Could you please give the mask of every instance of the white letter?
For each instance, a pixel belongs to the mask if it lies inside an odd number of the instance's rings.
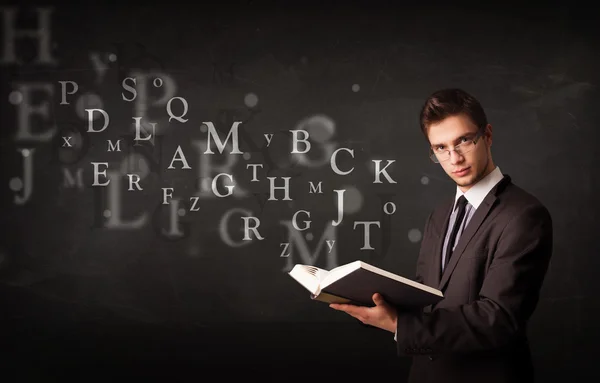
[[[258,218],[254,217],[241,217],[244,221],[244,236],[243,240],[251,240],[250,236],[249,235],[249,230],[252,230],[254,234],[259,240],[263,240],[264,239],[259,233],[257,229],[260,224],[260,220]],[[256,225],[254,227],[250,227],[248,222],[251,218],[254,221]]]
[[[51,56],[51,22],[50,15],[53,11],[52,8],[37,8],[38,20],[38,27],[35,31],[30,29],[24,30],[15,30],[16,18],[16,8],[5,8],[1,9],[4,15],[4,49],[2,58],[0,60],[0,64],[23,64],[16,56],[15,39],[18,37],[38,38],[38,55],[34,64],[48,64],[53,65],[58,62]]]
[[[293,137],[293,149],[291,153],[294,154],[301,154],[306,153],[311,150],[309,149],[311,148],[311,144],[308,140],[309,136],[309,133],[305,130],[288,130],[292,133]],[[306,145],[306,149],[302,152],[299,151],[297,147],[298,146],[298,142],[302,142]],[[298,135],[299,131],[303,133],[305,137],[302,139],[298,139]]]
[[[210,148],[210,138],[212,137],[215,142],[220,153],[223,153],[224,148],[230,137],[232,137],[233,145],[233,151],[229,154],[244,154],[239,150],[238,131],[238,127],[241,122],[234,122],[225,140],[225,143],[222,143],[220,139],[212,122],[203,122],[203,124],[207,126],[209,135],[208,140],[207,148],[204,154],[214,154]]]
[[[310,228],[311,222],[312,221],[304,221],[305,225],[306,226],[302,229],[297,226],[297,222],[296,219],[297,215],[301,212],[303,212],[307,214],[308,218],[310,218],[310,212],[303,210],[298,210],[293,216],[292,220],[292,224],[295,229],[299,231],[303,231]]]
[[[72,81],[58,81],[61,85],[61,101],[60,105],[69,105],[69,104],[66,100],[66,95],[68,94],[70,95],[75,94],[78,90],[78,85],[76,82]],[[68,93],[67,93],[66,88],[66,84],[69,83],[73,86],[73,88],[72,92]]]
[[[80,189],[83,189],[83,177],[82,168],[78,168],[74,177],[68,169],[69,168],[63,167],[64,181],[63,186],[66,188],[70,188],[76,186]]]
[[[264,134],[265,137],[267,141],[267,146],[268,148],[271,142],[271,140],[273,136],[273,134]]]
[[[134,191],[133,186],[134,183],[139,191],[143,189],[139,186],[140,177],[136,174],[127,174],[127,175],[129,179],[129,186],[128,191]],[[133,177],[135,177],[138,179],[134,180],[133,181]]]
[[[309,189],[309,194],[317,193],[321,194],[323,193],[321,188],[322,184],[322,182],[321,180],[316,188],[315,188],[312,182],[313,181],[309,181],[310,186]]]
[[[156,131],[156,123],[149,123],[152,127],[152,134],[150,134],[143,138],[141,136],[141,129],[142,131],[141,122],[141,117],[132,117],[135,121],[135,130],[136,132],[135,141],[146,141],[151,140]]]
[[[120,146],[120,139],[116,141],[118,142],[114,146],[112,142],[109,138],[108,143],[108,152],[115,151],[115,150],[119,152],[121,151]]]
[[[289,179],[292,177],[280,177],[285,180],[283,181],[285,182],[285,186],[281,187],[282,186],[276,187],[274,185],[274,181],[276,177],[266,177],[269,179],[270,183],[270,195],[269,200],[278,200],[274,197],[274,193],[275,189],[281,189],[285,190],[285,198],[282,200],[291,200],[291,198],[289,198]]]
[[[329,250],[329,254],[333,248],[335,241],[336,240],[326,240],[328,246],[330,251]]]
[[[134,85],[136,84],[136,80],[135,78],[127,77],[122,82],[122,87],[126,90],[127,90],[133,94],[133,96],[131,99],[127,99],[123,93],[122,94],[122,99],[125,101],[130,101],[128,102],[134,101],[137,95],[137,92],[135,88],[131,86],[126,84],[127,79],[132,81]]]
[[[262,168],[264,166],[261,164],[247,164],[246,168],[251,167],[253,168],[253,177],[251,181],[251,182],[255,182],[259,181],[257,178],[257,173],[256,168],[258,167]]]
[[[332,221],[332,225],[334,226],[338,226],[342,221],[343,213],[343,205],[344,207],[343,199],[343,195],[346,190],[344,189],[342,190],[334,190],[334,192],[336,192],[338,196],[337,200],[338,210],[338,221],[336,222]]]
[[[223,175],[229,178],[232,183],[233,181],[233,176],[225,173],[221,173],[219,174],[213,178],[212,183],[212,190],[214,194],[218,197],[225,197],[229,196],[233,193],[233,189],[235,185],[228,185],[224,186],[228,189],[228,193],[225,195],[220,194],[217,189],[217,181],[220,176]]]
[[[373,224],[380,228],[380,222],[378,221],[355,221],[354,225],[354,229],[355,229],[357,225],[365,225],[364,240],[364,244],[361,250],[373,250],[375,249],[370,246],[370,226]]]
[[[88,131],[86,132],[91,132],[98,133],[103,131],[108,127],[109,123],[109,116],[104,110],[100,109],[85,109],[85,110],[88,114]],[[96,132],[93,128],[93,114],[94,110],[99,112],[103,115],[104,119],[104,124],[103,128],[97,131]]]
[[[191,169],[184,155],[180,146],[178,144],[178,146],[172,160],[170,165],[169,165],[168,169],[175,169],[173,165],[173,162],[177,160],[178,161],[182,161],[183,163],[183,168],[181,169]],[[179,153],[180,158],[176,158]]]
[[[392,163],[396,161],[394,160],[388,160],[387,164],[383,169],[379,170],[381,160],[372,160],[375,164],[375,179],[374,183],[382,183],[379,178],[381,172],[383,174],[388,181],[388,182],[393,183],[395,184],[396,182],[390,178],[389,174],[388,174],[385,169]]]
[[[169,120],[170,123],[172,119],[174,119],[180,122],[184,123],[188,121],[188,119],[183,119],[183,117],[187,114],[188,110],[188,106],[187,102],[184,98],[180,97],[173,97],[168,101],[167,106],[167,112],[170,117]],[[183,104],[184,108],[183,113],[179,116],[177,116],[173,115],[171,108],[171,102],[175,99],[180,99]]]
[[[289,243],[280,243],[280,247],[283,246],[284,246],[284,248],[281,253],[280,257],[289,257],[290,254],[285,254],[289,247]]]
[[[72,143],[71,145],[70,141],[72,138],[72,136],[66,137],[63,136],[63,143],[62,147],[72,147]]]
[[[167,201],[167,197],[172,198],[173,196],[172,191],[173,193],[174,188],[162,188],[163,192],[163,200],[162,204],[164,205],[168,205],[170,203]]]
[[[396,209],[396,205],[392,202],[388,202],[384,205],[383,209],[386,214],[391,215],[395,213]],[[392,208],[392,211],[390,212],[387,211],[390,210],[386,207],[391,204]]]
[[[349,152],[351,155],[353,159],[354,157],[354,151],[351,149],[344,148],[340,148],[336,150],[335,150],[332,155],[330,161],[332,170],[336,173],[340,175],[347,175],[351,173],[354,169],[354,167],[353,167],[348,171],[344,172],[339,169],[336,163],[336,157],[338,152],[342,150]]]
[[[22,205],[26,203],[29,199],[31,195],[33,187],[33,154],[36,149],[32,148],[30,149],[18,149],[23,157],[23,176],[22,181],[17,178],[15,180],[18,184],[22,183],[22,185],[15,185],[15,188],[11,187],[14,191],[18,191],[21,187],[23,190],[23,196],[21,197],[16,194],[14,200],[16,205]],[[11,184],[14,181],[10,180]]]
[[[199,200],[199,197],[190,197],[190,200],[193,201],[192,208],[191,206],[190,211],[199,211],[199,207],[196,207],[197,204]]]
[[[22,95],[22,100],[18,105],[18,130],[14,140],[21,141],[38,141],[42,142],[49,141],[54,135],[56,131],[56,126],[52,126],[52,128],[41,134],[33,134],[31,129],[30,116],[34,114],[38,114],[48,119],[49,115],[49,102],[43,102],[36,106],[32,105],[31,94],[33,90],[44,90],[52,99],[54,87],[49,83],[31,83],[29,84],[17,84],[17,91]]]
[[[108,167],[108,163],[106,162],[92,162],[91,164],[93,165],[94,169],[94,182],[92,186],[106,186],[110,183],[110,179],[109,179],[104,183],[103,184],[99,183],[98,176],[99,175],[107,176],[106,170],[105,170],[101,172],[98,171],[98,166],[101,165]]]

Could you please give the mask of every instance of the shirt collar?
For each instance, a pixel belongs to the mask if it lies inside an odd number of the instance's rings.
[[[487,175],[487,176],[480,180],[474,185],[464,194],[457,186],[457,190],[455,198],[455,205],[456,207],[456,202],[460,196],[464,195],[468,202],[472,206],[477,209],[487,195],[495,185],[503,179],[503,175],[499,167],[497,165],[494,170]]]

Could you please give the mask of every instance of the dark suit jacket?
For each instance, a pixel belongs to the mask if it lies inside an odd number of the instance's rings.
[[[408,382],[430,382],[434,383],[455,382],[465,383],[472,382],[533,382],[533,368],[526,333],[528,321],[538,302],[539,294],[551,256],[553,238],[551,217],[547,209],[533,196],[511,182],[510,176],[504,175],[503,179],[491,190],[475,212],[460,238],[445,270],[441,276],[441,253],[454,199],[436,208],[427,219],[417,263],[417,281],[439,289],[444,293],[444,299],[437,304],[421,310],[399,310],[397,330],[397,347],[400,356],[413,356]]]

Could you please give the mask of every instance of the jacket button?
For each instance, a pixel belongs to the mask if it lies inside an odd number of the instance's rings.
[[[433,356],[429,356],[429,360],[432,361],[434,360]]]

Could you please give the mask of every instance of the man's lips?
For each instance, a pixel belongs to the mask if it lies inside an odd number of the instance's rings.
[[[455,174],[460,174],[464,172],[469,169],[471,168],[469,167],[465,168],[452,172]]]

